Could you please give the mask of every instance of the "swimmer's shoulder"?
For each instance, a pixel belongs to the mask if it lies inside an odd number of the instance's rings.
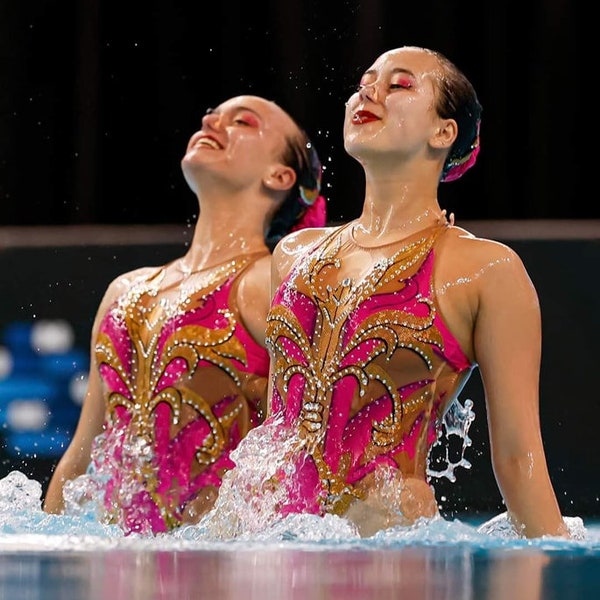
[[[280,240],[273,252],[272,263],[277,272],[282,273],[287,273],[295,261],[315,247],[333,232],[339,228],[339,226],[329,226],[331,227],[308,228],[296,231],[289,234]]]
[[[456,225],[450,225],[444,239],[443,244],[461,254],[466,258],[471,257],[474,261],[481,260],[500,259],[504,258],[511,259],[519,259],[518,255],[515,250],[505,243],[497,240],[478,236],[464,228]]]
[[[446,272],[452,277],[457,276],[460,271],[470,274],[480,273],[494,267],[493,271],[508,278],[518,275],[526,275],[525,267],[521,258],[516,251],[507,244],[497,240],[478,236],[464,228],[452,224],[440,241],[437,266],[441,272]]]
[[[103,297],[100,308],[106,308],[111,305],[121,296],[131,289],[132,286],[142,281],[147,281],[159,273],[163,266],[143,266],[121,274],[117,276],[108,284]]]

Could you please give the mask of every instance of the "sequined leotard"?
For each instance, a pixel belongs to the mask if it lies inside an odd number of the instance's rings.
[[[404,240],[375,248],[364,248],[355,241],[350,224],[337,229],[307,255],[299,259],[275,295],[269,316],[266,339],[274,364],[269,422],[283,417],[284,426],[291,428],[301,441],[292,469],[282,478],[289,501],[280,506],[280,513],[306,512],[343,514],[353,498],[363,498],[374,483],[374,472],[381,466],[399,470],[402,475],[425,479],[427,455],[436,438],[445,411],[465,383],[474,365],[469,361],[441,318],[432,283],[436,241],[445,233],[448,224],[432,226]]]
[[[95,347],[96,358],[106,393],[107,415],[104,434],[97,438],[92,461],[93,469],[106,483],[104,503],[112,521],[119,523],[126,532],[162,532],[180,524],[184,507],[205,486],[219,486],[224,472],[233,466],[229,454],[252,427],[258,424],[264,408],[268,370],[268,353],[250,335],[240,322],[236,299],[239,276],[265,252],[240,257],[194,274],[177,292],[177,296],[156,298],[165,269],[158,269],[149,277],[139,278],[113,305],[103,319]]]

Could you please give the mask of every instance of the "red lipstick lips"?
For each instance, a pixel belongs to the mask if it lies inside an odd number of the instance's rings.
[[[364,110],[360,110],[353,114],[352,121],[353,124],[363,124],[378,120],[380,119],[374,114],[368,111]]]

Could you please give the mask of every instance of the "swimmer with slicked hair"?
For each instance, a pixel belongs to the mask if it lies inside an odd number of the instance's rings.
[[[186,254],[163,266],[143,267],[117,277],[109,286],[96,314],[91,337],[91,364],[88,387],[76,432],[53,474],[43,505],[46,512],[59,513],[65,510],[65,495],[77,505],[79,489],[100,490],[103,521],[120,525],[126,533],[152,534],[168,531],[184,523],[194,523],[212,507],[224,473],[234,465],[229,455],[243,437],[265,418],[269,359],[265,344],[266,317],[271,297],[271,252],[275,244],[292,230],[326,225],[326,201],[320,193],[321,165],[313,144],[291,116],[275,103],[257,96],[244,95],[229,99],[203,116],[201,129],[192,136],[181,164],[186,181],[199,200],[199,214],[192,241]]]

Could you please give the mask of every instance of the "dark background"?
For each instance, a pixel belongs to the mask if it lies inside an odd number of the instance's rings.
[[[382,51],[407,44],[425,46],[442,51],[464,71],[476,87],[483,107],[482,149],[477,167],[461,180],[440,186],[441,203],[460,219],[583,219],[600,217],[597,201],[583,201],[581,162],[585,130],[581,127],[584,79],[580,78],[582,27],[579,3],[565,0],[491,2],[463,0],[403,2],[396,0],[252,0],[141,1],[133,0],[0,0],[0,225],[182,223],[195,220],[198,204],[182,178],[179,163],[190,135],[198,129],[205,110],[234,95],[251,92],[274,100],[287,110],[309,131],[326,167],[324,180],[331,221],[357,217],[361,202],[362,171],[357,163],[343,153],[341,132],[344,104],[363,72]]]

